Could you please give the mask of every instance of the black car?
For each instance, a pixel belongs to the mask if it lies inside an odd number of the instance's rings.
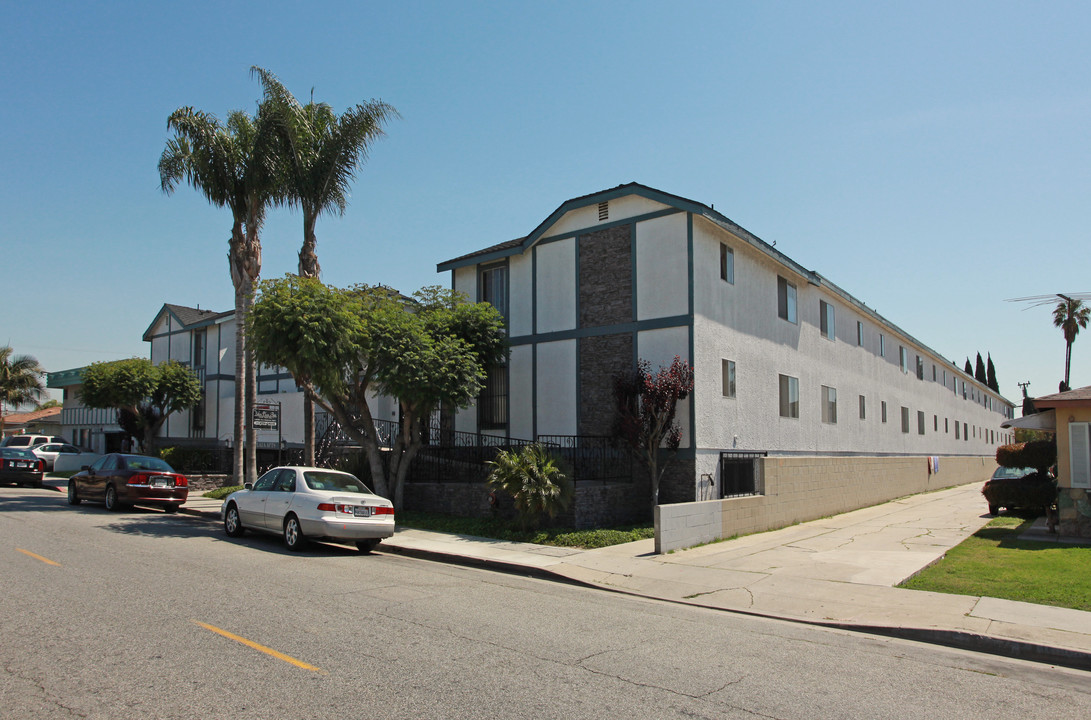
[[[998,467],[990,479],[983,485],[982,494],[986,497],[990,515],[998,515],[1002,507],[1009,511],[1018,510],[1034,511],[1043,514],[1056,502],[1056,480],[1048,473],[1040,473],[1033,468],[1012,468]]]
[[[28,450],[14,447],[0,447],[0,483],[12,483],[16,485],[35,487],[41,487],[45,468],[44,462]]]

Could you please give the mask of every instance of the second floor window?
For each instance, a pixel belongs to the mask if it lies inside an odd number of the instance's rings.
[[[480,269],[479,281],[479,301],[489,302],[507,319],[507,265],[495,265]]]
[[[782,277],[778,277],[778,316],[783,319],[793,323],[797,322],[796,303],[796,286]]]

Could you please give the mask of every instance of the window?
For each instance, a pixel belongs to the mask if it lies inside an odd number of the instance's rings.
[[[859,418],[862,420],[866,419],[866,400],[864,395],[859,395]]]
[[[837,420],[837,402],[836,389],[826,386],[821,386],[822,398],[822,422],[832,424],[836,424]]]
[[[720,275],[721,279],[729,283],[734,283],[734,269],[733,250],[723,243],[720,243]]]
[[[938,432],[938,416],[934,414],[934,432]]]
[[[909,408],[902,406],[901,409],[901,429],[902,433],[909,434]]]
[[[924,380],[924,361],[918,354],[916,357],[916,373],[919,380]]]
[[[204,390],[202,390],[198,404],[190,410],[192,430],[199,434],[205,427],[205,415],[206,407]]]
[[[937,381],[937,369],[934,363],[932,366],[932,381],[935,382]]]
[[[495,265],[480,269],[479,286],[479,301],[491,303],[506,319],[507,315],[507,265]]]
[[[835,339],[835,319],[834,306],[824,301],[820,301],[820,320],[821,332],[824,337],[831,340]]]
[[[969,438],[968,424],[965,422],[963,422],[963,440],[968,442]]]
[[[880,357],[886,357],[885,350],[885,336],[880,333],[879,338]]]
[[[478,398],[478,423],[480,430],[501,429],[507,426],[508,405],[507,384],[507,367],[503,365],[489,365],[486,370],[486,379]]]
[[[881,422],[885,424],[887,421],[887,405],[886,401],[881,401]]]
[[[736,369],[734,361],[722,359],[722,393],[724,397],[734,398],[736,395]]]
[[[899,346],[899,359],[900,367],[903,373],[908,373],[908,354],[907,349],[903,346]]]
[[[954,424],[955,432],[955,439],[957,440],[961,439],[960,430],[960,424],[957,420]]]
[[[799,418],[799,392],[798,379],[790,376],[779,375],[780,401],[780,416],[788,418]]]
[[[1091,488],[1091,423],[1083,422],[1070,422],[1069,427],[1069,443],[1071,488]]]
[[[193,332],[193,355],[192,364],[195,369],[206,366],[206,330],[202,329]]]
[[[796,302],[796,286],[782,277],[778,277],[778,316],[783,319],[793,323],[797,323]]]
[[[863,346],[863,325],[861,321],[857,321],[857,342],[858,346]]]
[[[925,435],[925,413],[922,411],[918,411],[917,416],[917,425],[918,435]]]

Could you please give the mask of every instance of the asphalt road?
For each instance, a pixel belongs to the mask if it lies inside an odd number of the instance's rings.
[[[901,641],[637,599],[608,592],[381,553],[365,556],[346,546],[322,545],[291,555],[275,537],[226,538],[219,526],[197,518],[139,509],[114,515],[93,504],[70,508],[58,492],[2,487],[0,491],[0,718],[873,718],[974,718],[1091,717],[1091,674]]]

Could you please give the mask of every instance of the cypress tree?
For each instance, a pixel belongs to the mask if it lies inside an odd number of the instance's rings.
[[[974,378],[983,384],[987,384],[987,375],[985,365],[978,351],[976,359],[976,365],[974,373]]]
[[[964,371],[967,375],[973,376],[973,367],[968,357],[965,363]]]
[[[994,391],[999,393],[998,381],[996,375],[995,367],[991,358],[991,353],[989,353],[987,361],[987,386]]]

